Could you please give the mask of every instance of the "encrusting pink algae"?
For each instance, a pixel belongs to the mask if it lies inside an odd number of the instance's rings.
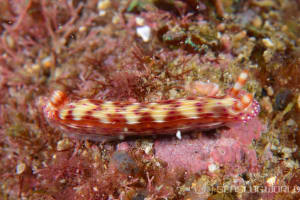
[[[254,172],[258,170],[259,166],[255,150],[251,148],[252,141],[258,139],[264,130],[263,126],[258,119],[254,119],[245,124],[234,125],[227,130],[220,130],[219,132],[213,133],[199,134],[197,139],[184,138],[180,141],[175,139],[157,140],[155,143],[155,154],[158,158],[163,160],[168,163],[169,167],[182,167],[188,171],[195,173],[200,172],[207,171],[212,174],[223,168],[225,174],[229,176],[233,174],[241,174],[245,172]]]

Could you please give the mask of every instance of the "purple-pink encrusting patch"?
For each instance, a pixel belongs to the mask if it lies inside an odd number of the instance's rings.
[[[246,123],[239,123],[231,124],[229,130],[220,130],[220,133],[211,134],[202,134],[196,139],[191,139],[187,134],[180,140],[173,138],[174,139],[155,140],[155,156],[160,159],[168,163],[168,167],[173,168],[183,168],[188,171],[194,173],[208,171],[209,166],[213,165],[215,166],[222,167],[228,174],[235,174],[242,173],[246,171],[254,172],[258,167],[256,152],[251,144],[253,139],[258,139],[262,131],[264,131],[265,127],[259,120],[257,117]]]

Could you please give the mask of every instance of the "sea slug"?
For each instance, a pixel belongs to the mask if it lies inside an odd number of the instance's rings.
[[[243,71],[239,76],[237,81],[232,89],[224,96],[204,96],[145,103],[119,102],[97,100],[93,99],[83,99],[75,101],[70,100],[64,92],[60,91],[54,91],[52,95],[43,108],[44,115],[51,124],[63,130],[72,136],[78,137],[82,137],[94,140],[104,141],[121,138],[133,135],[139,136],[163,134],[176,134],[179,139],[181,132],[185,131],[209,129],[216,128],[230,122],[242,121],[244,122],[256,116],[259,112],[259,106],[258,102],[254,100],[251,94],[242,91],[242,87],[245,83],[248,76],[248,71]]]

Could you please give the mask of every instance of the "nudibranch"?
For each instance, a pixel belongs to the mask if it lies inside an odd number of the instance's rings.
[[[43,111],[46,118],[53,125],[62,129],[73,136],[84,137],[89,139],[102,141],[134,135],[139,136],[165,134],[176,134],[186,131],[209,129],[217,128],[231,122],[245,122],[258,114],[260,109],[258,102],[254,99],[252,95],[241,90],[246,81],[248,76],[248,71],[243,71],[239,76],[237,81],[232,89],[225,96],[204,96],[145,103],[119,102],[97,100],[93,99],[84,99],[73,101],[62,91],[54,91],[50,98],[44,106]]]

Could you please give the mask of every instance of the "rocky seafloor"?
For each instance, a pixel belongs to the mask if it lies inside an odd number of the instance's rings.
[[[299,167],[300,153],[300,4],[298,0],[105,0],[0,0],[0,199],[6,200],[15,199],[87,199],[91,200],[112,199],[132,200],[177,199],[193,200],[208,199],[300,199],[300,171]],[[249,71],[249,79],[244,88],[259,102],[261,110],[258,116],[245,123],[239,123],[207,131],[196,130],[191,134],[182,134],[181,140],[174,135],[154,137],[136,137],[104,142],[80,138],[49,124],[43,112],[44,100],[50,97],[54,90],[64,90],[71,99],[86,98],[112,101],[149,102],[187,97],[190,84],[200,81],[218,84],[221,93],[225,94],[233,85],[240,72],[245,69]]]

